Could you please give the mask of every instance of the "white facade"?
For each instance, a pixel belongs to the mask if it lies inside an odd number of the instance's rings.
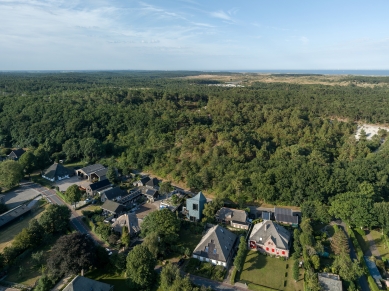
[[[192,257],[201,260],[199,261],[204,261],[209,262],[214,265],[220,265],[224,267],[228,266],[227,265],[226,262],[214,260],[209,260],[211,259],[203,257],[196,255],[192,255]]]
[[[59,176],[57,180],[60,181],[66,179],[70,178],[69,177],[69,175],[64,175],[66,176],[60,177]],[[43,175],[42,176],[42,177],[52,182],[56,181],[55,180],[55,176],[54,178],[49,178]]]

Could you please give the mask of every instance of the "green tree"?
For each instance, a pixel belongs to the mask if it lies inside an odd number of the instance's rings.
[[[143,237],[147,237],[151,233],[159,234],[158,235],[160,239],[161,247],[163,247],[163,244],[171,244],[175,243],[178,239],[178,234],[180,227],[180,222],[174,213],[169,210],[165,208],[159,211],[156,211],[151,213],[145,217],[141,226],[142,233],[141,233]]]
[[[108,167],[108,169],[106,175],[107,179],[113,184],[116,184],[118,180],[117,174],[116,170],[112,167]]]
[[[297,260],[295,260],[293,264],[293,278],[295,281],[296,282],[298,281],[299,277],[299,261]]]
[[[49,154],[43,147],[44,146],[39,146],[34,152],[35,160],[35,164],[36,168],[42,172],[51,162]]]
[[[320,259],[318,255],[314,255],[310,258],[312,263],[312,264],[315,270],[318,270],[320,266]]]
[[[159,251],[160,253],[159,242],[159,235],[156,233],[149,233],[144,240],[143,245],[145,245],[152,254],[154,258],[157,258]]]
[[[44,262],[43,251],[38,251],[36,252],[31,254],[31,258],[34,262],[36,266],[41,266]]]
[[[80,150],[84,157],[87,158],[92,159],[100,157],[103,153],[103,147],[102,143],[98,139],[92,138],[84,138],[79,141],[80,146]]]
[[[23,170],[23,166],[19,163],[12,160],[6,160],[8,161],[1,162],[0,165],[0,184],[5,187],[10,188],[19,184],[20,180],[24,177]]]
[[[22,166],[25,173],[29,175],[32,173],[35,167],[35,163],[36,159],[34,154],[32,152],[28,151],[22,155],[19,160],[19,162]]]
[[[49,291],[54,287],[54,283],[52,281],[47,275],[44,275],[40,277],[36,286],[34,289],[34,291]]]
[[[55,278],[58,278],[64,275],[74,275],[80,273],[82,269],[87,270],[95,264],[96,260],[96,248],[94,242],[87,235],[76,232],[71,234],[60,237],[53,246],[47,261],[47,269],[50,275]]]
[[[205,219],[205,220],[210,222],[215,220],[215,215],[218,210],[223,207],[223,203],[224,204],[221,198],[217,197],[210,202],[206,204],[205,205],[203,211],[203,215]]]
[[[167,194],[173,191],[174,189],[174,187],[172,186],[170,181],[166,181],[168,182],[161,182],[159,185],[159,192],[163,195]]]
[[[82,193],[78,185],[74,184],[69,187],[68,188],[65,193],[65,196],[70,203],[75,205],[73,206],[76,207],[76,203],[80,201],[82,196]]]
[[[142,290],[147,289],[153,284],[154,278],[154,274],[155,260],[153,256],[150,252],[147,247],[142,245],[138,245],[134,247],[132,251],[128,253],[127,260],[127,269],[126,273],[129,278],[131,283],[137,287],[137,288]]]
[[[78,139],[70,139],[66,141],[63,146],[63,150],[65,153],[68,160],[72,160],[76,159],[80,157],[80,145]]]
[[[128,230],[126,226],[123,226],[122,229],[121,241],[123,245],[125,245],[127,248],[130,244],[130,236],[128,232]]]
[[[332,237],[331,242],[331,248],[335,254],[335,255],[339,255],[343,253],[349,253],[349,245],[348,240],[343,230],[341,229],[337,230]]]
[[[104,223],[99,225],[98,225],[95,230],[97,234],[99,234],[102,239],[106,241],[107,241],[111,233],[111,229],[110,225]]]
[[[43,228],[46,233],[64,233],[67,229],[69,224],[71,213],[70,209],[65,205],[51,204],[42,215],[39,219],[39,223]]]
[[[177,265],[168,263],[167,265],[163,267],[161,272],[160,279],[160,285],[161,289],[166,291],[170,291],[170,287],[173,285],[176,280],[180,279],[180,271]]]
[[[333,268],[337,270],[338,270],[338,274],[342,277],[342,279],[349,281],[354,281],[360,277],[363,273],[362,269],[357,261],[352,261],[348,253],[341,253],[341,254],[336,256],[333,264]]]

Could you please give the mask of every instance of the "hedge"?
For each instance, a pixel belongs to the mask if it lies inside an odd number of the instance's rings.
[[[230,281],[233,286],[235,283],[235,279],[237,272],[237,270],[234,266],[233,268],[233,272],[232,270]]]

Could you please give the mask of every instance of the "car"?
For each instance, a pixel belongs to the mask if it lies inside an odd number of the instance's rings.
[[[108,256],[111,256],[112,254],[112,252],[110,252],[109,251]]]
[[[182,266],[184,264],[185,260],[182,258],[178,261],[177,265],[180,266]]]
[[[108,248],[106,248],[106,251],[108,252],[112,251]]]

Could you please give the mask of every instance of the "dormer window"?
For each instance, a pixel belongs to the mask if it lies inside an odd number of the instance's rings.
[[[208,252],[208,246],[205,247],[205,252]]]
[[[213,253],[213,254],[217,254],[217,252],[216,248],[214,248]]]

